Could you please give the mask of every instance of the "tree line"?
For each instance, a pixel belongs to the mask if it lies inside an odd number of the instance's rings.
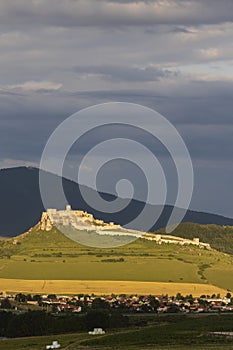
[[[31,311],[19,314],[12,313],[11,311],[0,311],[0,337],[14,337],[37,336],[77,332],[88,331],[94,328],[100,327],[104,329],[119,328],[128,326],[128,318],[117,311],[118,310],[97,309],[95,310],[89,310],[86,314],[82,315],[65,314],[61,316],[53,315],[44,311]]]

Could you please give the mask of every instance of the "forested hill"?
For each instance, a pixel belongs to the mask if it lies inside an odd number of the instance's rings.
[[[39,183],[39,169],[23,167],[18,168],[0,169],[0,211],[1,215],[0,226],[0,236],[15,236],[26,231],[38,222],[44,209],[40,194]],[[86,211],[94,215],[95,218],[101,219],[106,222],[113,221],[119,224],[124,225],[130,222],[141,213],[146,205],[149,213],[155,213],[160,212],[160,206],[146,204],[137,200],[132,200],[128,205],[128,199],[119,199],[120,204],[119,206],[125,209],[115,213],[105,213],[95,210],[86,203],[82,197],[79,185],[76,183],[67,179],[63,179],[63,188],[68,201],[72,208]],[[233,225],[233,219],[213,214],[188,210],[183,220],[185,222],[193,222],[203,224]],[[153,231],[165,227],[171,214],[173,207],[165,204],[159,219],[151,229]],[[48,184],[57,181],[57,176],[49,173],[44,173],[48,180]],[[95,191],[82,185],[82,191],[88,195],[91,199]],[[108,201],[113,201],[116,197],[110,194],[102,193],[100,195]],[[142,227],[130,227],[142,231],[146,230],[142,222]]]
[[[185,222],[180,224],[172,233],[173,235],[185,238],[188,238],[192,239],[196,237],[200,238],[200,241],[207,243],[210,243],[211,247],[217,250],[227,253],[233,254],[233,226],[222,226],[211,224],[203,225],[196,223]],[[165,229],[160,229],[155,233],[165,233]]]

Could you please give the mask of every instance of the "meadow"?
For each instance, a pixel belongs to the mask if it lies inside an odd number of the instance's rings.
[[[49,336],[36,337],[18,338],[4,340],[0,340],[0,350],[13,350],[11,349],[20,350],[44,350],[46,345],[48,345],[52,343],[52,341],[56,340],[62,345],[61,349],[68,349],[71,344],[79,342],[90,338],[91,337],[86,334],[88,333],[83,333],[79,334],[69,334]]]
[[[20,338],[8,340],[0,341],[0,350],[44,350],[47,344],[51,344],[54,339],[58,340],[62,345],[60,349],[69,350],[78,350],[80,349],[85,350],[89,350],[93,347],[85,346],[80,348],[77,344],[82,337],[75,335],[58,335],[60,336],[38,337],[32,337],[25,339]],[[138,346],[136,345],[124,347],[125,346],[117,347],[113,347],[114,350],[119,350],[123,349],[132,350],[233,350],[233,345],[229,344],[206,344],[200,346],[190,345],[166,346],[160,345],[146,346]],[[93,349],[98,350],[104,349],[104,347],[96,347]],[[83,339],[87,338],[87,335],[83,335]],[[107,346],[106,350],[110,350],[111,348]]]

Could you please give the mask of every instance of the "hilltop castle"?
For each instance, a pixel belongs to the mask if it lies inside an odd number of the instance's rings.
[[[112,222],[106,223],[102,220],[94,218],[92,214],[87,213],[86,211],[76,210],[72,210],[70,205],[66,205],[66,210],[48,209],[47,208],[47,212],[42,213],[40,224],[40,229],[43,230],[50,231],[53,226],[68,226],[70,225],[75,228],[80,229],[84,229],[88,230],[97,228],[102,230],[115,229],[119,229],[122,227]]]
[[[200,248],[209,250],[211,249],[210,244],[206,243],[200,242],[199,238],[195,238],[192,240],[170,235],[165,235],[142,232],[137,231],[133,230],[127,230],[119,225],[112,222],[106,223],[102,220],[94,218],[92,214],[87,213],[86,211],[76,210],[72,210],[70,205],[67,205],[65,210],[47,209],[47,212],[43,212],[39,226],[42,231],[49,231],[55,226],[59,228],[59,226],[68,227],[70,226],[78,230],[90,231],[94,231],[101,235],[124,235],[133,236],[147,240],[156,242],[158,244],[174,244],[183,246],[188,245],[196,246]]]

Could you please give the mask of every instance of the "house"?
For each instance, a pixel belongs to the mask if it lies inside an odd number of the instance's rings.
[[[89,331],[88,334],[93,335],[101,335],[105,334],[105,331],[101,328],[94,328],[94,330],[93,331]]]
[[[46,348],[47,349],[56,349],[60,348],[61,345],[57,342],[59,341],[53,341],[51,345],[47,345]]]

